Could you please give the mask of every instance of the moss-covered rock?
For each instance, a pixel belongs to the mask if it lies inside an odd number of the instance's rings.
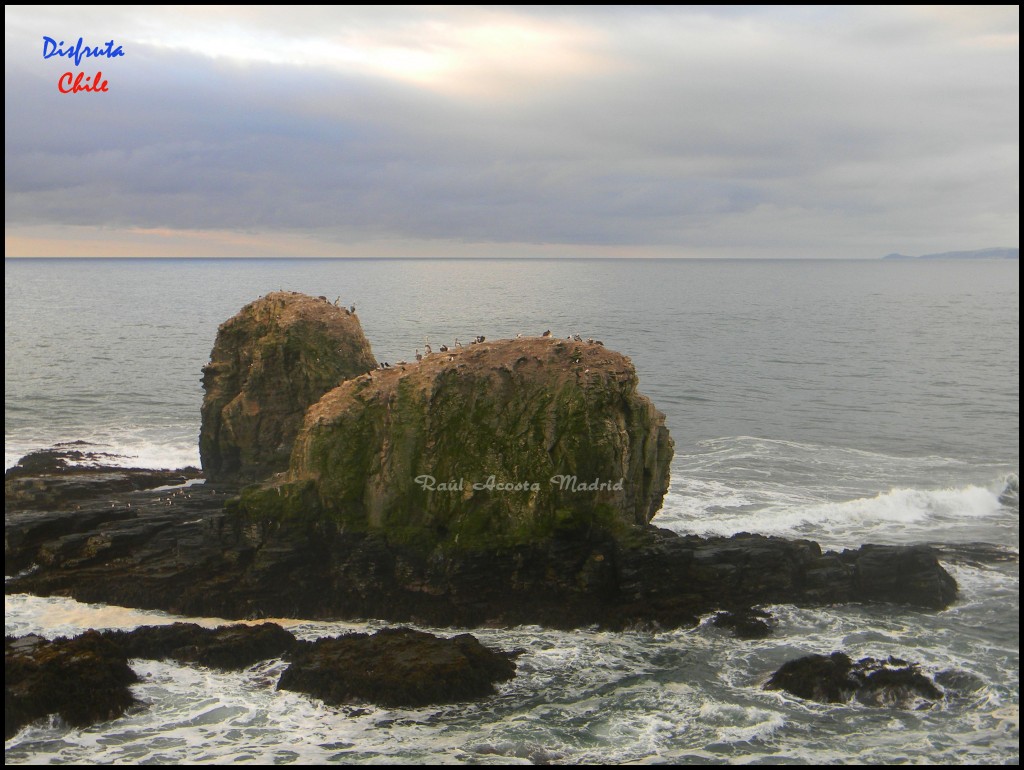
[[[243,492],[240,508],[257,517],[330,519],[347,531],[383,533],[390,541],[432,546],[491,547],[538,541],[575,532],[616,531],[648,523],[660,507],[668,485],[673,446],[661,413],[637,389],[637,376],[629,359],[600,345],[536,338],[484,343],[425,358],[422,363],[366,374],[332,390],[308,410],[286,477]]]
[[[248,305],[219,328],[209,364],[204,368],[200,454],[206,478],[215,481],[257,481],[287,468],[294,440],[308,407],[341,382],[375,368],[376,363],[356,315],[321,298],[315,298],[294,292],[274,292]]]

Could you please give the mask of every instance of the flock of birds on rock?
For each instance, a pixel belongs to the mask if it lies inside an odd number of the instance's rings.
[[[439,345],[438,353],[448,353],[448,361],[455,361],[455,356],[450,351],[465,347],[456,337],[451,347],[445,344]],[[415,352],[415,363],[421,362],[425,358],[434,354],[432,346],[424,339],[424,353],[417,348]],[[595,345],[603,346],[604,342],[590,338],[584,340],[579,334],[566,336],[566,340]],[[397,367],[403,368],[411,363],[403,360],[393,365],[389,362],[385,361],[378,363],[377,370],[387,370]],[[473,345],[484,343],[487,338],[483,335],[478,335],[468,344]],[[552,333],[549,329],[538,336],[542,338],[552,338]],[[516,334],[516,339],[523,339],[523,333]],[[355,307],[350,310],[354,313]]]

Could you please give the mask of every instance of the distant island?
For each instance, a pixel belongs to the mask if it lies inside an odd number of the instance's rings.
[[[1019,248],[989,248],[980,250],[964,251],[954,251],[922,255],[917,257],[893,253],[887,255],[882,259],[891,260],[908,260],[912,259],[927,260],[983,260],[990,259],[1019,260]]]

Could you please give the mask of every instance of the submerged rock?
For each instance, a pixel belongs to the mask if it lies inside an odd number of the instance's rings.
[[[1010,473],[1006,478],[1004,488],[1000,494],[998,500],[1003,506],[1019,509],[1019,478],[1017,474]]]
[[[204,472],[210,481],[254,481],[286,469],[294,440],[307,408],[340,382],[375,368],[376,363],[356,315],[323,299],[292,292],[274,292],[244,307],[239,313],[220,326],[209,363],[204,367],[200,455]]]
[[[764,688],[770,690],[783,690],[801,698],[827,703],[845,703],[853,697],[865,705],[907,707],[919,704],[921,700],[932,702],[942,698],[943,694],[930,678],[920,672],[918,665],[891,656],[887,659],[864,658],[854,663],[845,653],[833,652],[830,656],[812,655],[787,662],[775,672]]]
[[[138,679],[129,666],[125,652],[93,630],[72,639],[59,639],[49,641],[37,636],[5,639],[5,739],[9,738],[25,725],[50,714],[57,714],[70,725],[81,727],[120,716],[135,701],[128,687]]]
[[[117,630],[103,632],[103,636],[123,650],[129,658],[170,659],[184,663],[193,663],[223,670],[236,670],[245,668],[259,661],[281,656],[293,647],[296,641],[294,636],[277,624],[265,623],[254,625],[228,625],[211,629],[190,623],[175,623],[167,626],[144,626],[129,631]]]
[[[616,533],[647,524],[660,507],[668,485],[673,446],[661,413],[637,389],[638,378],[629,359],[600,345],[536,338],[482,343],[425,358],[422,363],[369,374],[336,387],[308,410],[286,477],[243,493],[240,509],[258,519],[331,521],[348,532],[379,533],[390,542],[462,548],[506,546],[545,541],[558,534],[592,535],[596,530]]]
[[[484,697],[495,694],[494,682],[513,679],[516,668],[511,655],[489,650],[470,634],[463,634],[447,639],[407,628],[383,629],[372,635],[357,633],[334,638],[321,639],[301,646],[291,656],[291,664],[281,676],[278,688],[311,694],[332,706],[364,701],[387,707],[416,707],[433,704],[451,703]]]
[[[772,617],[771,613],[755,608],[716,613],[711,622],[715,627],[731,630],[736,638],[748,640],[766,638],[772,634]]]

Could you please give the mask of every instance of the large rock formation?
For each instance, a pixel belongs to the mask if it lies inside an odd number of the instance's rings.
[[[822,552],[816,543],[742,534],[729,538],[682,537],[649,525],[667,489],[672,446],[663,417],[637,389],[637,377],[629,359],[598,344],[539,338],[480,343],[389,370],[376,370],[356,318],[324,300],[279,292],[252,304],[222,326],[206,373],[201,452],[209,479],[232,482],[281,470],[291,450],[288,471],[242,491],[214,483],[75,498],[74,510],[60,510],[61,475],[25,476],[17,482],[34,491],[7,506],[5,556],[9,592],[23,591],[199,615],[233,617],[381,618],[438,625],[544,624],[559,627],[691,624],[708,611],[783,602],[810,605],[872,600],[943,609],[956,598],[956,585],[930,548],[871,546],[841,553]],[[79,478],[75,489],[103,490]]]
[[[210,362],[204,369],[200,456],[207,479],[250,481],[264,478],[287,467],[292,445],[308,407],[342,381],[363,373],[377,366],[356,315],[323,299],[292,292],[274,292],[248,305],[219,327]]]
[[[556,534],[602,531],[617,533],[648,523],[659,509],[668,485],[673,446],[661,413],[637,389],[637,376],[629,359],[598,344],[535,338],[478,344],[425,358],[422,363],[371,373],[336,387],[308,410],[286,478],[243,493],[242,509],[257,517],[281,520],[322,518],[339,524],[348,532],[380,532],[388,541],[463,548],[500,546],[543,541]]]

